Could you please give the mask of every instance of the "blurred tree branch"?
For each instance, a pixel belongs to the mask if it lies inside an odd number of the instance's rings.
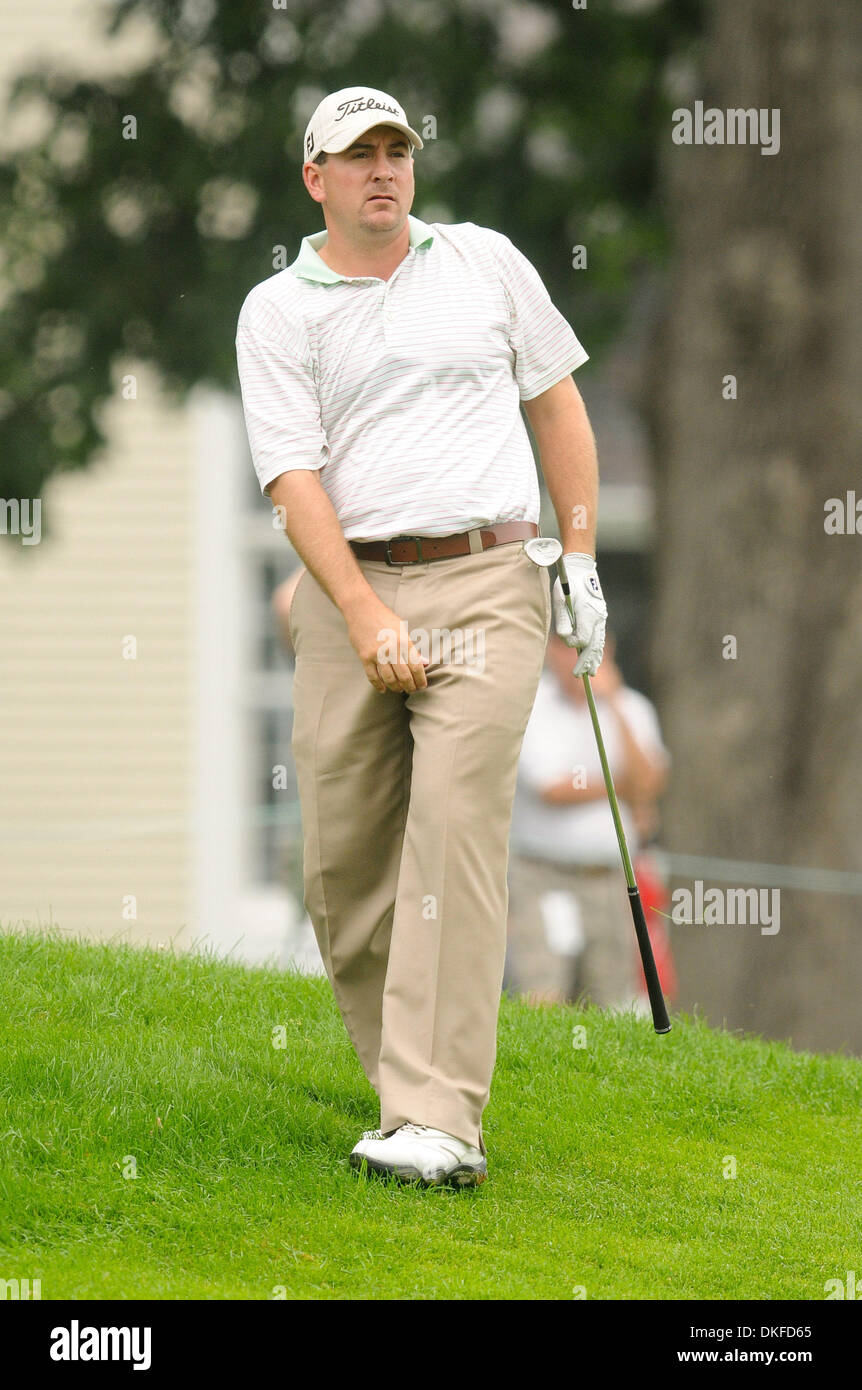
[[[252,285],[273,273],[274,248],[284,247],[289,264],[302,237],[322,225],[299,180],[301,138],[310,110],[323,93],[358,81],[394,91],[418,125],[433,116],[438,128],[417,160],[416,214],[489,225],[505,232],[538,265],[553,296],[594,356],[616,331],[637,268],[664,255],[666,232],[657,186],[656,147],[674,101],[665,93],[667,68],[697,40],[702,0],[596,0],[579,12],[549,0],[527,6],[487,0],[415,0],[409,5],[360,0],[285,0],[285,7],[220,0],[120,0],[110,25],[113,34],[131,20],[149,22],[153,51],[137,71],[99,84],[48,71],[23,75],[12,104],[38,103],[46,130],[38,140],[0,162],[0,235],[2,239],[0,350],[0,496],[37,496],[53,472],[85,466],[104,442],[99,410],[115,389],[118,363],[132,359],[155,363],[169,391],[181,396],[197,382],[235,387],[234,332],[239,305]],[[572,269],[572,247],[587,246],[588,272]]]

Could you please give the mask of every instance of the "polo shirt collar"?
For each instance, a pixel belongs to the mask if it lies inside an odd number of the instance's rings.
[[[318,254],[318,250],[327,240],[328,234],[325,230],[302,239],[299,255],[295,261],[289,268],[296,276],[305,280],[321,283],[333,283],[358,277],[346,277],[340,274],[327,265]],[[430,226],[412,215],[408,215],[409,246],[413,249],[420,249],[431,245],[435,234]]]

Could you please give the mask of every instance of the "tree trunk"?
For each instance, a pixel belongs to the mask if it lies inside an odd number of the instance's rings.
[[[779,864],[862,870],[862,532],[826,534],[824,505],[854,489],[862,502],[862,5],[850,0],[711,0],[708,35],[695,88],[679,105],[780,110],[780,150],[771,156],[755,145],[674,145],[669,134],[663,176],[675,238],[665,318],[652,360],[647,399],[655,459],[658,510],[654,650],[656,688],[674,766],[664,814],[664,843],[673,851]],[[678,926],[674,931],[683,1009],[696,1005],[714,1023],[790,1040],[801,1048],[862,1050],[862,897],[781,890],[779,933],[764,936],[757,926]],[[738,399],[723,399],[723,379],[736,376]],[[725,659],[725,637],[737,639],[736,659]]]

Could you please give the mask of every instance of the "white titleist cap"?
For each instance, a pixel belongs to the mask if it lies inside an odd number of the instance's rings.
[[[384,92],[366,87],[349,87],[331,94],[322,100],[312,115],[305,133],[303,149],[303,162],[311,160],[322,151],[335,154],[344,151],[369,129],[382,124],[394,126],[405,134],[415,147],[421,150],[424,145],[418,134],[409,126],[404,110],[396,100]]]

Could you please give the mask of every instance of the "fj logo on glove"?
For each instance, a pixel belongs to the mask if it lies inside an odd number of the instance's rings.
[[[587,576],[587,584],[591,591],[595,596],[600,598],[603,597],[599,581],[597,574],[594,573]]]

